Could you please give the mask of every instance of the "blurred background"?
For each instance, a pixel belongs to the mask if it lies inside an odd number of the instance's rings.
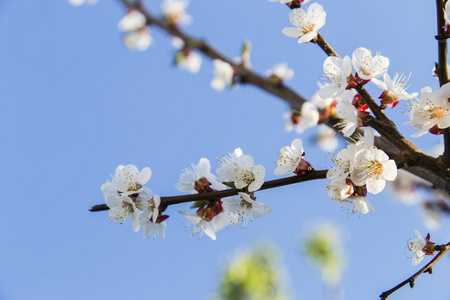
[[[273,180],[277,151],[300,135],[285,131],[283,115],[290,110],[286,103],[252,86],[244,85],[218,92],[209,87],[214,73],[211,61],[204,57],[200,72],[194,75],[179,69],[173,63],[176,53],[166,33],[152,27],[153,44],[145,51],[132,51],[124,45],[117,24],[127,11],[119,1],[101,0],[95,5],[84,4],[76,7],[65,0],[29,1],[0,0],[0,159],[2,163],[0,204],[0,299],[14,300],[29,299],[182,299],[377,299],[379,294],[404,280],[425,264],[413,268],[406,244],[408,239],[416,237],[413,230],[431,234],[432,241],[442,245],[450,240],[447,221],[438,212],[433,218],[435,224],[424,223],[423,204],[405,205],[386,190],[380,194],[367,196],[376,210],[374,215],[354,215],[328,197],[325,190],[326,179],[256,193],[258,199],[272,207],[272,214],[249,223],[246,229],[234,226],[219,232],[214,242],[208,236],[187,238],[190,234],[186,219],[176,212],[180,209],[189,210],[189,203],[168,208],[166,239],[143,239],[142,232],[134,233],[128,220],[122,225],[110,222],[107,212],[88,212],[92,205],[105,203],[99,189],[121,163],[152,168],[153,176],[146,186],[161,196],[182,195],[174,187],[182,170],[206,156],[216,170],[218,158],[239,147],[266,168],[266,180]],[[437,55],[435,3],[389,1],[363,2],[354,0],[340,1],[320,1],[327,13],[326,25],[320,31],[339,54],[350,56],[357,47],[365,47],[390,58],[389,74],[412,72],[409,92],[419,92],[422,87],[440,88],[438,82],[431,74]],[[287,62],[296,75],[287,85],[309,99],[317,90],[317,82],[322,77],[325,54],[313,43],[298,45],[296,39],[284,36],[281,31],[288,23],[289,8],[277,2],[250,0],[192,0],[186,11],[194,18],[192,24],[183,28],[194,37],[203,38],[229,57],[238,57],[244,41],[250,40],[252,69],[261,74],[279,62]],[[445,257],[433,270],[433,275],[420,276],[413,290],[406,287],[393,294],[392,299],[450,299],[450,287],[447,283],[449,262]],[[315,142],[316,128],[302,133],[307,160],[317,169],[331,168],[333,152],[323,151]],[[386,111],[397,123],[401,132],[409,136],[417,131],[401,124],[408,121],[406,101]],[[428,152],[440,143],[441,137],[427,134],[412,141],[422,149]],[[161,1],[142,1],[153,13],[160,14]],[[368,84],[373,97],[377,98],[382,91]],[[323,249],[321,258],[310,249]],[[272,287],[267,290],[255,288],[262,286]],[[346,146],[341,140],[338,149]]]

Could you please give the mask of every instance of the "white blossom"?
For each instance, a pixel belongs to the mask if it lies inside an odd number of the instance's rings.
[[[413,267],[417,265],[423,260],[425,253],[423,250],[426,246],[427,244],[427,240],[422,236],[418,230],[414,230],[417,236],[417,239],[411,240],[408,244],[408,249],[414,253],[414,256],[412,257],[412,261]]]
[[[195,185],[196,181],[202,178],[206,178],[211,185],[211,188],[217,190],[222,190],[226,188],[226,186],[216,180],[216,176],[211,173],[211,166],[209,160],[205,158],[201,158],[197,165],[192,164],[190,169],[188,168],[184,168],[183,173],[179,176],[179,180],[175,187],[178,191],[194,194],[199,192],[195,190]]]
[[[135,232],[139,231],[140,226],[139,217],[139,211],[134,201],[129,197],[125,195],[120,195],[116,193],[110,193],[105,196],[105,203],[109,208],[108,213],[111,221],[118,221],[121,223],[123,223],[129,214],[132,226],[132,227]]]
[[[296,27],[287,27],[282,30],[283,34],[290,37],[298,37],[298,43],[308,42],[315,38],[316,38],[319,29],[325,25],[326,13],[321,5],[316,3],[312,3],[306,11],[301,8],[291,9],[289,16],[289,22]]]
[[[284,82],[290,80],[294,75],[294,71],[288,67],[289,66],[285,63],[278,63],[271,69],[266,71],[266,75],[270,77],[273,77],[277,78],[282,82]]]
[[[164,0],[161,5],[161,9],[164,16],[171,24],[178,25],[189,25],[192,21],[192,17],[185,12],[186,9],[189,4],[188,0]]]
[[[332,97],[322,98],[324,97],[320,96],[320,92],[323,87],[323,85],[319,82],[317,82],[318,86],[319,86],[320,90],[314,94],[311,98],[311,103],[313,103],[317,108],[321,109],[325,109],[329,107],[334,102],[340,98],[338,97]]]
[[[229,212],[224,209],[224,211],[216,215],[212,220],[208,220],[204,219],[197,214],[192,214],[188,212],[183,210],[179,210],[178,212],[186,217],[192,224],[192,233],[189,237],[193,236],[200,232],[200,238],[205,234],[211,238],[212,240],[216,240],[216,233],[231,224],[234,224],[237,220],[235,216],[230,212]]]
[[[316,142],[318,143],[319,147],[325,151],[334,151],[338,146],[338,140],[337,136],[336,131],[326,125],[322,124],[321,123],[318,127],[318,132],[316,138]]]
[[[130,49],[141,51],[145,50],[151,45],[153,40],[148,29],[145,27],[135,31],[126,32],[123,38],[123,41],[126,46]]]
[[[450,4],[447,0],[444,10],[444,17],[447,24],[450,24],[450,16],[449,18],[450,10]]]
[[[343,120],[337,124],[341,131],[344,136],[350,137],[354,132],[358,126],[359,121],[358,118],[358,111],[352,103],[353,98],[356,93],[354,90],[345,90],[341,96],[342,100],[337,103],[336,108],[336,114]]]
[[[358,75],[361,79],[368,80],[375,78],[381,77],[386,73],[389,66],[389,58],[382,56],[378,53],[373,57],[372,52],[365,48],[361,47],[356,49],[353,53],[352,58],[352,63]]]
[[[300,113],[300,120],[298,124],[296,124],[295,128],[297,133],[303,133],[306,129],[317,126],[320,117],[319,112],[317,108],[314,104],[309,102],[306,102],[302,104],[302,105]]]
[[[339,178],[335,180],[333,180],[327,184],[326,189],[328,195],[334,200],[343,200],[349,197],[354,193],[354,189],[352,184],[348,182],[346,178]]]
[[[417,97],[418,93],[408,94],[405,87],[411,75],[411,73],[407,78],[404,74],[397,72],[392,79],[386,72],[383,76],[384,82],[374,78],[372,81],[375,85],[384,91],[380,97],[382,104],[388,104],[392,107],[395,107],[400,100],[409,100],[413,99]]]
[[[242,222],[242,227],[246,227],[248,220],[252,221],[253,219],[257,219],[267,215],[271,213],[271,208],[267,205],[251,198],[248,194],[239,192],[240,198],[234,198],[230,197],[222,199],[224,210],[228,211],[232,214],[237,214],[240,222]]]
[[[303,144],[301,139],[297,138],[292,141],[291,146],[286,146],[282,147],[278,155],[279,157],[278,161],[275,166],[277,166],[274,172],[275,175],[281,175],[294,172],[301,160],[304,152],[303,149]]]
[[[373,194],[378,194],[383,190],[386,184],[386,181],[393,181],[397,175],[397,167],[395,161],[389,158],[387,154],[383,151],[375,148],[359,151],[355,158],[355,164],[353,170],[350,175],[352,182],[359,186],[366,185],[367,191]]]
[[[346,56],[342,59],[338,57],[333,56],[329,56],[324,60],[323,68],[325,75],[329,82],[323,86],[319,92],[320,97],[325,98],[334,98],[338,96],[344,92],[347,86],[347,79],[350,75],[352,70],[351,66],[351,62],[350,57]]]
[[[264,183],[265,169],[262,165],[254,165],[254,161],[252,156],[248,155],[244,155],[241,149],[237,148],[229,157],[222,158],[221,163],[221,167],[217,169],[217,173],[220,177],[219,180],[222,181],[230,180],[233,181],[236,188],[241,189],[248,186],[248,191],[252,192],[259,189],[262,185]]]
[[[140,29],[146,25],[146,17],[140,12],[136,10],[131,10],[119,21],[118,26],[119,30],[124,32],[129,31],[134,31]]]
[[[120,165],[116,168],[115,173],[111,182],[109,181],[102,185],[102,193],[104,196],[111,193],[121,193],[125,195],[128,195],[140,192],[143,185],[149,181],[152,173],[150,168],[146,167],[139,172],[139,169],[134,165],[130,164],[125,166],[124,165]]]
[[[233,81],[234,72],[233,67],[229,64],[218,59],[213,60],[214,69],[214,73],[215,77],[214,78],[211,82],[211,87],[216,90],[218,91],[222,91],[226,86],[228,86],[232,85]]]
[[[407,125],[413,125],[415,128],[420,130],[418,133],[413,135],[413,137],[418,137],[424,134],[431,129],[436,126],[440,129],[444,129],[450,127],[450,105],[448,99],[450,96],[450,83],[447,83],[442,86],[440,90],[435,90],[434,93],[430,87],[421,88],[421,94],[419,102],[413,104],[410,113],[410,121],[405,123]]]
[[[349,144],[346,148],[342,149],[332,161],[337,165],[329,169],[327,173],[327,178],[334,180],[339,180],[347,178],[348,176],[353,170],[355,163],[355,157],[358,151],[357,147],[353,144]]]
[[[340,201],[341,204],[349,204],[353,206],[352,211],[352,213],[366,214],[370,212],[372,215],[375,211],[369,200],[364,197],[353,196]]]
[[[144,192],[140,193],[137,199],[137,203],[147,209],[147,210],[140,214],[139,221],[140,219],[140,225],[143,229],[144,233],[143,234],[144,238],[149,238],[158,236],[165,239],[165,232],[166,222],[159,217],[159,208],[161,201],[160,197],[157,194],[152,197],[151,192],[149,193],[147,188]],[[164,219],[168,217],[169,216],[164,216]]]

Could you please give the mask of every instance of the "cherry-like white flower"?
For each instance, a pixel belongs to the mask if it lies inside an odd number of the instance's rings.
[[[355,157],[358,151],[357,147],[353,144],[349,144],[346,148],[342,149],[332,161],[337,165],[329,169],[327,173],[327,178],[334,180],[341,180],[347,178],[349,174],[353,171],[354,166],[356,162]]]
[[[326,18],[326,13],[321,5],[316,3],[312,3],[306,11],[301,8],[291,9],[289,16],[289,22],[296,27],[287,27],[282,30],[283,34],[290,37],[298,37],[298,43],[308,42],[317,37],[318,30],[324,26]]]
[[[190,2],[186,0],[164,0],[161,5],[161,9],[164,16],[171,24],[176,25],[189,25],[192,21],[192,17],[186,13],[186,9]]]
[[[279,158],[276,164],[276,168],[274,172],[275,175],[281,175],[290,173],[294,172],[302,161],[302,157],[304,153],[303,148],[303,144],[301,139],[297,138],[292,141],[291,146],[286,146],[282,147],[278,155]]]
[[[418,103],[414,103],[410,113],[410,121],[405,123],[407,125],[413,125],[415,128],[420,130],[418,133],[413,135],[413,137],[418,137],[424,134],[435,126],[439,129],[449,128],[450,124],[450,105],[448,99],[450,96],[450,83],[445,83],[440,90],[433,91],[429,86],[421,89],[420,101]]]
[[[254,161],[252,155],[244,155],[241,149],[237,148],[229,157],[222,158],[221,163],[222,163],[221,167],[217,169],[217,173],[220,177],[219,180],[222,181],[230,180],[233,181],[236,188],[241,189],[248,186],[248,191],[251,192],[258,190],[262,185],[264,183],[265,169],[262,165],[254,165]]]
[[[131,10],[120,20],[118,24],[118,28],[119,30],[124,32],[129,31],[134,31],[140,29],[146,25],[146,18],[142,13],[138,11],[133,9],[134,10]]]
[[[358,152],[355,158],[355,165],[353,171],[350,173],[352,182],[359,186],[366,185],[367,191],[373,194],[378,194],[383,190],[386,184],[386,181],[393,181],[397,175],[397,167],[395,161],[389,158],[387,154],[383,151],[372,147],[371,149]]]
[[[149,194],[147,188],[144,192],[140,193],[137,199],[138,205],[144,206],[148,209],[140,214],[139,221],[140,219],[140,226],[143,227],[144,234],[144,238],[149,238],[159,236],[162,238],[165,238],[165,231],[166,223],[167,222],[163,221],[169,217],[165,215],[160,215],[158,207],[159,208],[161,201],[160,197],[157,195],[151,196],[151,190]]]
[[[411,73],[407,78],[404,74],[397,72],[392,79],[386,72],[383,76],[384,82],[374,78],[372,81],[375,85],[384,91],[379,98],[382,104],[389,104],[392,108],[396,106],[400,100],[410,100],[417,97],[418,93],[414,93],[410,94],[405,91],[409,87],[405,87],[411,75]]]
[[[123,40],[124,44],[130,49],[134,50],[143,51],[147,49],[152,43],[153,40],[147,27],[143,27],[140,29],[135,31],[131,31],[124,34]]]
[[[323,87],[322,83],[318,82],[317,81],[318,87],[319,85],[320,90],[314,94],[311,98],[311,103],[313,103],[317,108],[322,109],[326,109],[336,101],[336,103],[338,99],[339,101],[339,97],[331,97],[323,98],[320,94],[320,92]]]
[[[135,232],[139,231],[140,226],[139,217],[139,211],[134,201],[129,197],[125,195],[120,195],[116,193],[110,193],[105,196],[105,203],[109,208],[108,213],[111,221],[118,221],[121,223],[123,223],[129,214],[132,226],[132,227]]]
[[[338,146],[338,140],[336,132],[331,128],[326,125],[322,124],[318,126],[318,132],[316,137],[316,141],[321,149],[325,151],[334,151]]]
[[[350,75],[352,70],[351,66],[351,62],[350,57],[346,56],[342,59],[334,56],[330,56],[325,59],[323,66],[324,71],[325,75],[329,82],[323,86],[319,92],[319,95],[323,98],[337,97],[344,92],[347,86],[347,79]]]
[[[239,192],[240,198],[234,198],[230,197],[222,199],[224,210],[231,212],[229,214],[236,214],[240,222],[242,222],[242,227],[246,227],[248,220],[252,221],[253,219],[257,219],[267,215],[271,213],[272,209],[267,205],[251,198],[248,194]]]
[[[350,197],[343,200],[342,199],[341,203],[348,203],[353,204],[353,208],[352,212],[354,213],[365,214],[369,213],[369,212],[373,214],[375,211],[373,207],[367,198],[363,197]]]
[[[350,182],[345,178],[344,178],[333,180],[327,184],[326,189],[328,195],[334,200],[343,200],[351,196],[354,192],[354,188],[352,183]]]
[[[228,86],[232,85],[233,81],[234,72],[233,67],[229,64],[218,59],[213,60],[214,69],[214,73],[215,77],[214,78],[211,82],[211,87],[216,90],[218,91],[222,91],[226,86]]]
[[[139,172],[139,169],[134,165],[130,164],[125,166],[124,165],[120,165],[116,168],[115,173],[111,182],[109,181],[102,185],[102,192],[104,196],[111,193],[121,193],[127,195],[138,193],[141,191],[143,185],[149,181],[152,173],[150,168],[146,167]]]
[[[274,78],[274,79],[278,80],[279,83],[282,83],[291,79],[294,75],[295,74],[293,70],[289,68],[287,64],[285,63],[278,63],[271,69],[266,71],[266,75],[270,78]]]
[[[176,63],[180,68],[185,70],[193,74],[198,73],[201,67],[202,61],[202,59],[200,55],[190,49],[185,49],[187,50],[180,51],[178,55],[176,57]]]
[[[85,3],[92,5],[97,3],[99,1],[97,0],[69,0],[69,3],[74,6],[79,6]]]
[[[412,262],[413,266],[415,266],[420,263],[423,259],[425,255],[432,255],[435,250],[435,244],[436,243],[430,242],[430,234],[429,234],[424,238],[417,229],[413,231],[417,234],[417,239],[411,240],[407,243],[408,249],[414,253],[414,255],[412,258]]]
[[[165,238],[165,232],[166,222],[164,221],[157,223],[152,222],[149,220],[145,220],[147,221],[141,221],[141,225],[143,228],[143,234],[144,238],[150,238],[158,236],[162,238]]]
[[[444,10],[444,15],[445,21],[448,23],[446,24],[450,24],[450,4],[447,0]]]
[[[353,53],[352,58],[352,63],[357,73],[360,78],[365,80],[369,80],[383,76],[387,72],[389,65],[389,58],[382,56],[378,53],[374,56],[372,56],[372,52],[365,48],[361,47],[356,49]]]
[[[209,160],[206,158],[201,158],[197,165],[192,164],[191,168],[185,168],[182,173],[179,177],[179,181],[175,187],[178,191],[194,194],[199,192],[199,188],[201,190],[204,184],[198,181],[202,179],[202,178],[206,179],[208,186],[215,190],[222,190],[226,188],[226,186],[216,180],[216,176],[211,173],[211,166]]]
[[[185,43],[181,38],[177,37],[173,37],[171,40],[172,44],[175,48],[179,50],[179,51],[175,57],[175,64],[179,67],[193,74],[198,73],[201,67],[202,61],[201,56],[188,47],[185,47]]]
[[[354,90],[345,90],[341,96],[342,100],[337,103],[336,108],[336,113],[342,120],[338,125],[343,135],[349,137],[354,133],[360,122],[358,116],[358,111],[352,103],[353,98],[356,93]]]
[[[295,128],[297,133],[303,133],[306,129],[317,126],[320,117],[318,109],[313,103],[309,102],[305,102],[304,104],[303,102],[300,112],[300,118],[298,124],[296,124]]]
[[[210,220],[207,218],[203,218],[197,214],[192,214],[188,212],[183,210],[179,210],[178,212],[186,217],[192,224],[192,233],[189,237],[197,235],[200,231],[200,238],[205,234],[211,238],[212,240],[216,240],[216,233],[226,227],[237,222],[237,218],[229,211],[226,211],[224,207],[224,211],[220,213],[215,216]]]

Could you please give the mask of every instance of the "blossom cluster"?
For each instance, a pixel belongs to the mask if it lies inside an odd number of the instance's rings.
[[[216,233],[231,224],[240,223],[244,228],[250,220],[261,218],[271,212],[270,206],[255,200],[254,192],[260,188],[264,182],[265,168],[261,165],[254,165],[254,161],[252,156],[244,154],[240,148],[237,148],[230,156],[221,158],[221,165],[216,171],[219,177],[211,173],[211,168],[209,160],[205,158],[201,158],[198,164],[186,169],[180,176],[176,188],[180,191],[190,193],[200,193],[211,192],[227,188],[222,182],[227,183],[227,185],[241,190],[238,194],[239,198],[233,197],[229,197],[221,199],[213,199],[202,201],[196,201],[192,207],[197,209],[196,213],[192,214],[182,210],[178,212],[187,216],[186,217],[193,225],[193,231],[191,235],[195,235],[201,230],[200,236],[205,234],[215,241]]]
[[[370,203],[365,197],[367,193],[378,194],[384,189],[387,181],[393,181],[397,175],[397,167],[395,161],[389,158],[387,154],[374,146],[374,134],[373,130],[369,128],[365,132],[364,136],[355,143],[348,145],[345,149],[341,150],[333,160],[336,166],[328,170],[327,174],[327,178],[332,180],[327,184],[327,193],[333,199],[343,203],[349,203],[353,204],[353,212],[364,214],[369,212],[373,213],[374,209]]]
[[[160,211],[161,198],[157,195],[153,195],[152,191],[148,188],[143,187],[150,179],[152,174],[151,169],[147,167],[139,171],[136,165],[119,165],[116,169],[111,181],[108,181],[102,185],[101,190],[106,204],[109,208],[109,216],[112,221],[118,221],[122,224],[129,215],[132,227],[136,233],[142,226],[144,230],[144,237],[152,237],[158,235],[163,238],[165,237],[165,230],[167,215],[162,215]]]
[[[216,170],[217,176],[211,172],[211,165],[208,159],[202,157],[198,163],[184,169],[175,188],[179,191],[191,194],[209,193],[226,189],[228,187],[237,189],[238,197],[229,197],[218,199],[212,195],[211,199],[195,201],[191,207],[196,209],[195,213],[179,210],[190,222],[192,229],[191,237],[199,232],[201,237],[204,233],[215,241],[217,232],[232,224],[239,223],[242,227],[246,227],[249,221],[260,218],[270,213],[272,209],[267,205],[257,200],[254,193],[262,187],[266,171],[262,165],[255,165],[253,157],[245,153],[238,147],[234,152],[220,159],[220,167]],[[135,165],[120,165],[116,169],[111,181],[104,183],[101,189],[106,204],[109,208],[109,216],[112,221],[118,221],[122,223],[130,216],[131,225],[135,232],[144,227],[144,237],[165,236],[165,230],[167,215],[162,215],[168,204],[162,204],[161,198],[157,195],[153,195],[152,191],[144,186],[150,179],[152,173],[149,167],[144,168],[140,171]],[[278,175],[294,173],[298,176],[303,176],[313,170],[310,164],[304,160],[303,142],[299,139],[295,139],[290,146],[281,147],[279,158],[274,174]]]

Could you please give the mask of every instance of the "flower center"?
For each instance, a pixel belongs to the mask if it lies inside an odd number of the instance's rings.
[[[305,34],[313,31],[314,29],[314,24],[310,23],[308,25],[307,23],[304,27],[303,25],[303,33]]]
[[[431,108],[428,111],[429,114],[430,112],[430,119],[438,119],[442,117],[443,111],[441,107],[435,106],[437,107]]]
[[[254,180],[255,182],[255,177],[253,173],[248,170],[246,170],[242,172],[241,176],[241,180],[247,184],[248,185],[250,185]]]
[[[383,164],[377,161],[371,161],[366,165],[365,169],[366,173],[370,176],[381,175],[383,172]]]

